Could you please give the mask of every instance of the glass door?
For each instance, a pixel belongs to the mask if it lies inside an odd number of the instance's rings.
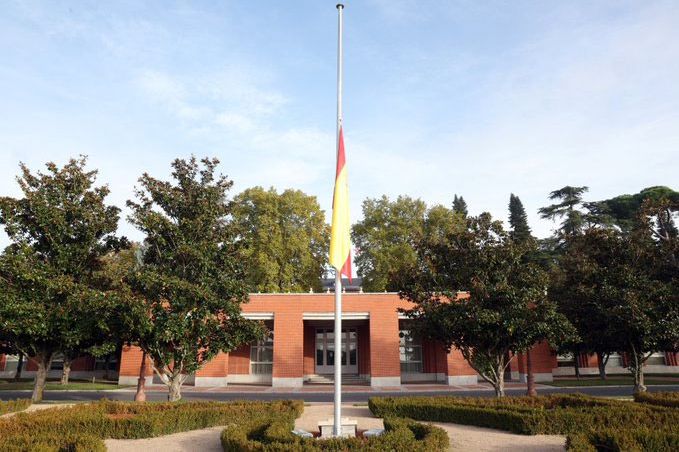
[[[315,357],[317,374],[330,374],[334,373],[334,361],[335,357],[334,338],[334,329],[318,328],[316,331],[316,355]],[[357,332],[355,328],[342,329],[342,344],[341,351],[342,373],[353,374],[358,374],[357,355]]]

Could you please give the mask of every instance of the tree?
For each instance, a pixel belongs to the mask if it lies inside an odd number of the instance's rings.
[[[314,196],[310,196],[298,190],[287,190],[279,194],[275,189],[265,190],[259,186],[246,190],[235,197],[233,210],[234,224],[245,244],[242,257],[245,264],[246,280],[251,290],[261,292],[300,292],[312,289],[318,291],[322,290],[321,279],[325,272],[329,242],[329,227],[326,223],[324,214]]]
[[[38,365],[32,400],[41,401],[48,371],[54,354],[66,350],[85,350],[95,344],[92,340],[99,330],[107,329],[103,313],[116,295],[99,286],[93,275],[101,266],[102,257],[107,253],[124,245],[125,241],[116,237],[119,208],[104,204],[109,191],[106,186],[94,187],[97,171],[85,171],[86,157],[76,159],[71,159],[62,169],[53,163],[47,163],[47,173],[32,174],[24,164],[20,165],[22,173],[17,179],[23,194],[23,198],[0,197],[0,221],[12,242],[0,257],[0,336],[7,338],[24,355],[32,357]]]
[[[552,191],[549,196],[550,200],[557,200],[561,202],[538,209],[542,218],[553,220],[564,218],[560,226],[556,231],[556,235],[559,239],[561,243],[567,238],[580,233],[586,222],[586,215],[578,208],[583,206],[582,195],[589,190],[587,186],[578,187],[566,186],[558,190]]]
[[[611,269],[616,265],[619,258],[611,247],[620,235],[615,229],[590,228],[581,235],[570,238],[568,245],[558,267],[554,269],[553,283],[550,289],[551,296],[558,301],[560,310],[577,329],[580,341],[567,344],[565,349],[577,356],[582,353],[596,353],[598,360],[600,379],[606,379],[605,367],[611,353],[621,350],[624,346],[620,343],[619,326],[616,307],[620,304],[618,291],[611,289]]]
[[[145,173],[139,180],[141,188],[136,191],[138,202],[127,201],[132,213],[129,220],[146,235],[138,266],[128,277],[129,284],[141,297],[145,313],[138,318],[137,343],[152,361],[154,370],[168,387],[168,399],[175,402],[181,398],[181,386],[188,376],[196,371],[221,351],[228,352],[245,343],[250,343],[263,337],[265,328],[259,323],[244,319],[241,314],[241,304],[248,301],[248,290],[241,262],[242,245],[232,219],[233,203],[227,200],[227,194],[233,183],[225,177],[214,175],[219,160],[205,158],[199,163],[194,156],[187,160],[177,159],[172,163],[174,183],[156,179]]]
[[[425,337],[440,341],[449,348],[456,347],[473,368],[487,381],[492,384],[498,397],[504,396],[504,372],[509,364],[508,355],[524,352],[538,342],[548,339],[552,345],[557,345],[573,333],[572,327],[556,309],[556,305],[546,295],[548,279],[547,273],[528,258],[537,249],[534,241],[517,242],[511,239],[500,223],[486,213],[466,219],[466,227],[452,230],[443,241],[433,243],[423,242],[418,245],[417,277],[401,294],[417,305],[406,314],[414,321],[414,330]],[[468,292],[468,297],[457,297],[458,291]]]
[[[666,200],[670,203],[679,203],[679,192],[664,186],[652,186],[644,189],[633,195],[625,194],[609,199],[592,203],[593,207],[609,217],[610,221],[619,227],[625,232],[629,232],[637,226],[638,214],[644,202],[648,200],[655,203]],[[666,226],[669,230],[674,229],[676,232],[676,227],[672,221],[669,221]],[[661,230],[664,229],[661,225]]]
[[[462,196],[458,197],[455,193],[452,207],[454,212],[461,215],[461,216],[466,217],[468,214],[468,210],[467,205],[463,197]]]
[[[531,233],[530,227],[528,226],[527,215],[521,201],[518,196],[510,193],[509,212],[510,236],[512,240],[523,243],[533,239]],[[530,347],[525,351],[526,361],[527,395],[532,396],[537,395],[532,367],[532,357]],[[533,259],[533,256],[527,256],[527,259]]]
[[[519,241],[528,240],[531,236],[531,228],[528,226],[527,215],[522,203],[518,196],[510,193],[509,210],[509,221],[512,238]]]
[[[394,202],[384,196],[378,199],[366,199],[363,203],[363,219],[352,227],[352,240],[356,247],[355,261],[358,268],[358,274],[363,277],[364,290],[375,292],[390,291],[399,291],[411,276],[417,261],[416,245],[425,235],[431,240],[441,239],[461,222],[461,217],[456,217],[450,209],[439,205],[428,208],[423,201],[400,195]]]

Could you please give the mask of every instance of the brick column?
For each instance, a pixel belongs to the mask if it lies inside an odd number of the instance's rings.
[[[470,385],[478,383],[478,374],[468,363],[464,358],[459,350],[460,349],[452,349],[447,355],[447,381],[448,385]]]
[[[369,326],[370,342],[370,379],[372,387],[396,387],[401,385],[399,338],[399,325],[398,314],[392,305],[378,306],[370,312]]]
[[[556,354],[552,352],[551,347],[545,342],[541,342],[534,345],[531,351],[532,370],[535,378],[535,382],[549,382],[553,381],[553,371],[557,366],[557,361]],[[527,382],[527,370],[525,366],[525,353],[517,356],[519,359],[519,382]]]
[[[121,385],[137,385],[143,353],[139,347],[135,346],[123,346],[121,354],[120,364],[119,379],[118,383]],[[153,380],[153,370],[150,362],[150,358],[147,355],[147,363],[145,371],[146,384],[152,384]]]
[[[304,355],[304,333],[302,311],[286,310],[282,309],[274,314],[274,337],[272,386],[277,387],[301,387],[303,383]]]
[[[196,372],[194,386],[207,386],[220,387],[227,386],[228,367],[229,355],[220,351],[212,360],[206,363]]]

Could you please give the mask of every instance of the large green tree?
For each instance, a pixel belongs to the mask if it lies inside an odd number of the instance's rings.
[[[549,198],[557,202],[548,206],[538,209],[542,218],[553,220],[562,219],[559,227],[555,232],[556,237],[561,243],[570,237],[579,234],[585,225],[587,216],[583,209],[584,203],[582,197],[588,191],[588,187],[584,186],[578,187],[570,186],[566,186],[562,188],[554,191],[549,194]]]
[[[192,374],[221,351],[228,352],[239,346],[263,338],[263,325],[243,318],[240,305],[248,301],[248,289],[241,261],[242,243],[232,219],[233,203],[226,197],[233,183],[225,177],[215,174],[218,160],[205,158],[198,162],[194,156],[188,160],[176,159],[172,164],[172,181],[162,181],[145,173],[139,180],[141,187],[137,191],[137,201],[127,201],[132,212],[130,221],[146,235],[137,268],[129,275],[129,284],[143,298],[144,314],[138,319],[137,344],[152,359],[154,371],[168,387],[168,400],[173,401],[181,399],[181,386],[188,376]]]
[[[595,209],[608,217],[609,221],[620,227],[624,231],[628,232],[638,225],[638,214],[644,202],[648,200],[652,202],[659,202],[666,199],[669,203],[679,203],[679,192],[665,186],[654,186],[646,188],[635,194],[631,195],[627,194],[621,195],[605,200],[591,203],[592,208]],[[676,226],[670,217],[663,215],[659,226],[659,231],[663,232],[672,231],[676,231]],[[668,221],[662,222],[666,217]]]
[[[233,211],[234,224],[245,244],[242,249],[242,256],[245,266],[246,280],[252,291],[263,292],[302,292],[310,289],[321,290],[321,279],[325,272],[329,242],[329,227],[325,221],[325,216],[318,203],[316,197],[308,195],[298,190],[286,190],[280,194],[273,188],[266,190],[260,187],[248,188],[235,197]]]
[[[418,274],[401,294],[417,306],[406,313],[413,319],[415,331],[424,336],[440,341],[449,348],[456,347],[473,368],[487,381],[492,384],[498,397],[504,396],[504,373],[509,363],[510,354],[524,352],[540,341],[549,340],[551,344],[557,345],[573,333],[572,327],[546,294],[548,275],[541,267],[531,261],[530,256],[536,252],[536,244],[532,239],[520,242],[512,240],[499,221],[493,221],[489,214],[485,213],[477,217],[468,217],[464,228],[455,228],[442,240],[431,243],[426,240],[418,244]],[[458,297],[459,291],[468,292],[469,297]]]
[[[46,172],[32,173],[26,165],[21,164],[21,175],[17,178],[23,198],[0,197],[0,219],[11,241],[0,258],[0,337],[7,338],[14,347],[35,360],[38,366],[32,398],[36,401],[42,400],[47,374],[55,352],[84,351],[99,344],[100,332],[109,329],[106,315],[117,302],[117,294],[101,285],[95,274],[101,268],[103,256],[124,244],[115,234],[119,215],[119,208],[104,204],[109,191],[106,186],[95,186],[97,171],[86,171],[86,157],[72,159],[61,168],[53,163],[48,163]]]
[[[453,200],[452,208],[455,213],[465,217],[468,215],[468,209],[467,204],[463,197],[459,195],[459,198],[455,193]]]
[[[441,239],[459,223],[464,220],[462,216],[454,215],[451,209],[438,205],[428,208],[423,201],[405,196],[400,196],[393,201],[385,196],[377,199],[366,199],[363,203],[363,219],[352,227],[352,240],[356,248],[355,262],[358,268],[358,274],[363,277],[364,290],[376,292],[389,291],[399,291],[415,271],[417,260],[416,245],[425,235],[432,240]]]
[[[520,198],[512,193],[510,195],[509,208],[509,217],[510,233],[513,239],[521,241],[531,239],[531,230],[528,224],[527,215]]]

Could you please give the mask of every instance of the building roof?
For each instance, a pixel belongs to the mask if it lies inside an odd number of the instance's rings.
[[[348,278],[342,278],[342,285],[343,291],[351,293],[355,293],[362,292],[362,278],[358,277],[354,277],[350,283]],[[335,278],[323,278],[322,281],[323,292],[329,292],[333,293],[335,288]]]

